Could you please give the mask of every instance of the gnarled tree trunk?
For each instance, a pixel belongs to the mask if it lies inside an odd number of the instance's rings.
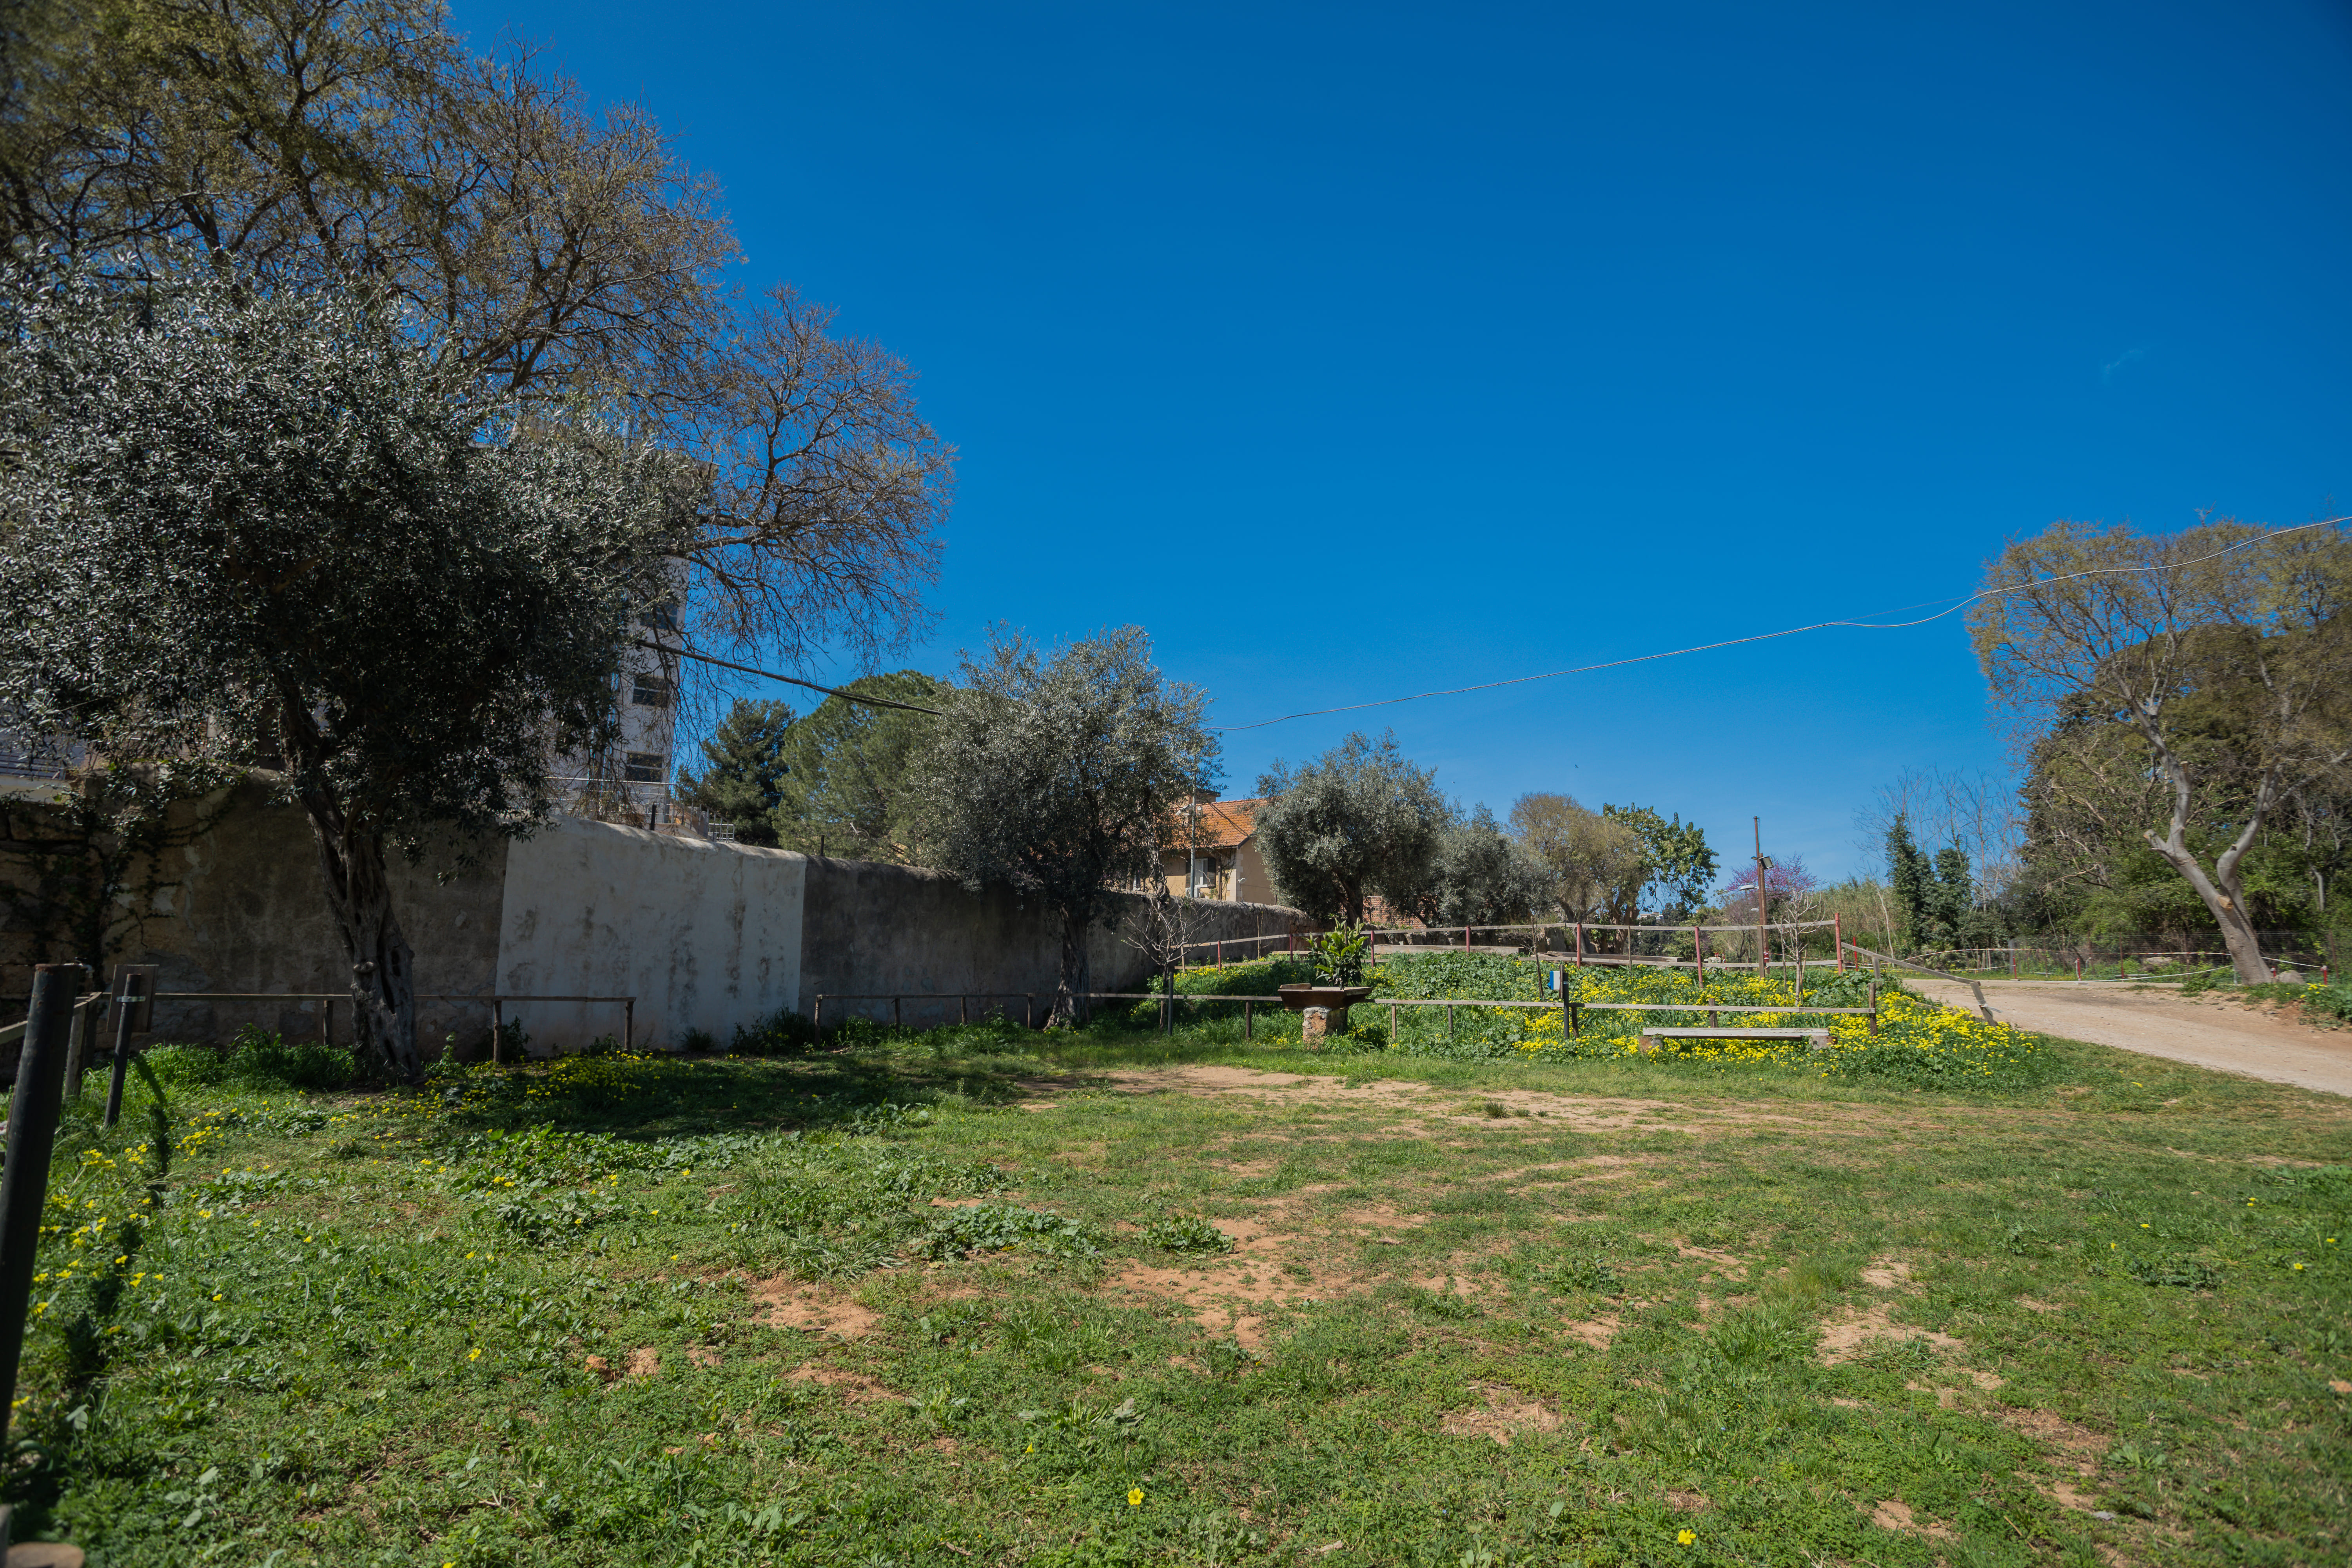
[[[1090,921],[1087,911],[1073,909],[1063,911],[1061,952],[1054,1005],[1048,1020],[1049,1026],[1076,1026],[1087,1023],[1090,1016],[1090,954],[1087,938]]]
[[[2174,805],[2167,832],[2162,837],[2151,830],[2143,830],[2143,837],[2190,884],[2217,922],[2240,984],[2263,984],[2273,979],[2271,971],[2261,952],[2258,933],[2246,910],[2239,868],[2243,857],[2260,834],[2276,795],[2272,777],[2263,778],[2236,838],[2218,857],[2210,873],[2185,843],[2190,789],[2186,765],[2158,740],[2156,746],[2158,761],[2173,791]]]
[[[305,790],[299,795],[318,848],[328,902],[351,962],[350,985],[359,1036],[391,1074],[407,1083],[421,1082],[424,1071],[417,1046],[413,952],[396,920],[390,895],[383,836],[355,829],[339,802],[324,790]]]

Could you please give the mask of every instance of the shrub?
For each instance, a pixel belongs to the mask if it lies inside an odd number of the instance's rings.
[[[289,1044],[277,1033],[248,1026],[239,1030],[226,1054],[194,1045],[167,1044],[151,1047],[144,1056],[160,1080],[184,1085],[224,1086],[252,1089],[322,1091],[347,1088],[361,1076],[357,1058],[349,1048],[313,1042]]]
[[[2335,1027],[2352,1023],[2352,985],[2334,984],[2324,985],[2310,985],[2303,989],[2300,997],[2304,1017],[2307,1021]]]

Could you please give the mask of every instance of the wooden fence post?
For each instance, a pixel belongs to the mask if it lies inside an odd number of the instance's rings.
[[[1837,962],[1837,973],[1842,974],[1844,971],[1843,956],[1844,951],[1842,931],[1842,913],[1833,915],[1833,936],[1836,947]]]

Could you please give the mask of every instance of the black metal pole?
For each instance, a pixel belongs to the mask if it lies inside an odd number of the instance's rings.
[[[30,1008],[7,1129],[5,1173],[0,1173],[0,1443],[13,1410],[53,1143],[60,1112],[62,1083],[81,964],[44,964],[36,966]]]
[[[121,993],[111,999],[116,1015],[116,1036],[103,1121],[105,1128],[112,1128],[119,1121],[131,1051],[132,1026],[138,1010],[137,998],[144,978],[133,973],[125,977]]]

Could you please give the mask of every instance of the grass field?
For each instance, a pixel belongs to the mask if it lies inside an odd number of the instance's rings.
[[[69,1112],[8,1484],[19,1531],[82,1542],[97,1564],[1370,1563],[2323,1563],[2348,1556],[2352,1329],[2347,1323],[2352,1102],[2052,1041],[2043,1082],[2006,1091],[1859,1082],[1771,1063],[1464,1060],[1242,1047],[1222,1022],[1162,1038],[1113,1027],[1051,1038],[978,1026],[777,1059],[583,1059],[452,1078],[420,1096],[168,1083],[168,1113],[139,1089],[116,1136]]]

